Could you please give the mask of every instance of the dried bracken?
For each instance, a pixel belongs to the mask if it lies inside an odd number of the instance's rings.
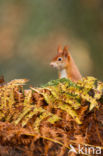
[[[71,144],[75,148],[78,153],[78,145],[89,147],[91,146],[97,148],[99,147],[103,149],[103,105],[103,83],[93,77],[86,77],[76,83],[74,83],[67,79],[60,79],[54,80],[45,85],[38,88],[31,87],[30,89],[26,90],[23,89],[23,85],[28,81],[25,79],[20,79],[14,80],[8,83],[1,83],[0,88],[0,155],[6,155],[10,156],[19,155],[39,156],[42,155],[57,156],[61,156],[76,155],[76,153],[70,152]],[[83,149],[84,155],[88,155],[88,152]],[[92,151],[89,151],[91,155],[92,155]]]

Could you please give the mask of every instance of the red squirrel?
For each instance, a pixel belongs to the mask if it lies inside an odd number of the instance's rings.
[[[55,68],[57,68],[59,72],[59,78],[68,78],[73,81],[76,82],[82,78],[80,73],[70,53],[68,50],[68,47],[66,46],[65,45],[63,51],[62,48],[59,46],[58,45],[57,54],[52,60],[50,64],[52,66]]]

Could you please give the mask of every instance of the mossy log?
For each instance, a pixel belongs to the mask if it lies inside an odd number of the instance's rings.
[[[0,88],[0,155],[3,156],[37,156],[61,156],[78,155],[82,155],[82,152],[86,155],[88,155],[87,147],[92,147],[96,150],[97,148],[101,149],[102,154],[103,153],[102,148],[103,150],[103,83],[93,77],[86,77],[76,83],[74,83],[67,79],[59,79],[51,81],[47,84],[38,88],[31,87],[27,90],[23,89],[23,85],[28,81],[25,79],[21,79],[13,80],[8,83],[1,83]],[[84,148],[81,153],[78,153],[78,145]],[[73,153],[71,149],[71,145],[75,148],[76,152]],[[89,150],[89,154],[92,155],[93,150]]]

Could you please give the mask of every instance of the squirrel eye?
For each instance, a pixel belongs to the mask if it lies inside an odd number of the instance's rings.
[[[58,61],[61,61],[63,59],[60,57],[59,56]]]

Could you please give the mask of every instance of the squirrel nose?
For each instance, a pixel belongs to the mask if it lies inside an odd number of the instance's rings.
[[[54,65],[52,61],[50,64],[50,66],[52,66],[53,68]]]

